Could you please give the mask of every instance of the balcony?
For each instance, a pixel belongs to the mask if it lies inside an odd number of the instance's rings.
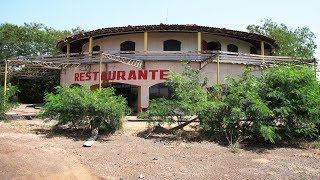
[[[192,61],[199,62],[201,68],[211,62],[218,63],[241,64],[245,65],[268,66],[277,63],[286,63],[309,64],[314,66],[315,59],[301,59],[284,56],[267,56],[248,54],[228,52],[218,51],[204,51],[200,53],[188,51],[189,52],[175,51],[147,51],[149,52],[134,51],[126,52],[123,51],[115,53],[102,52],[84,53],[78,53],[55,55],[33,56],[11,58],[7,60],[9,67],[9,73],[17,76],[29,78],[32,77],[48,77],[53,74],[56,76],[58,71],[63,69],[77,67],[81,64],[92,64],[99,63],[101,58],[102,63],[107,63],[115,61],[140,68],[144,68],[144,63],[150,61]],[[4,73],[4,66],[2,65],[0,76]]]

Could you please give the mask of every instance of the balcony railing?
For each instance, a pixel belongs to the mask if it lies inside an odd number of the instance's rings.
[[[9,63],[9,73],[25,72],[27,74],[32,74],[37,71],[41,74],[46,75],[52,71],[44,70],[45,69],[59,70],[68,68],[77,67],[81,64],[91,64],[100,62],[101,55],[103,63],[113,62],[115,61],[130,65],[137,67],[143,68],[143,63],[149,61],[193,61],[200,62],[201,66],[202,67],[211,62],[227,63],[238,64],[259,65],[267,66],[274,63],[288,63],[309,64],[314,66],[315,59],[302,59],[284,56],[266,56],[251,54],[238,53],[218,51],[205,51],[200,53],[195,51],[150,51],[146,52],[136,51],[120,51],[122,52],[111,53],[105,52],[81,53],[77,53],[54,55],[30,56],[11,58],[6,61]],[[1,66],[0,75],[3,74],[4,70],[3,66]],[[316,66],[317,71],[320,66]]]

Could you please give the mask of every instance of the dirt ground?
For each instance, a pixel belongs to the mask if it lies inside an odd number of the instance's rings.
[[[35,119],[33,120],[13,120],[8,122],[0,121],[0,179],[263,179],[320,179],[320,149],[290,148],[283,147],[271,148],[243,148],[237,153],[231,152],[229,148],[212,142],[204,141],[187,141],[167,135],[153,135],[146,139],[139,135],[148,125],[144,122],[137,122],[125,121],[123,130],[111,136],[100,136],[97,142],[91,147],[81,147],[86,137],[70,133],[60,134],[51,134],[49,130],[53,123],[46,123],[41,120]]]

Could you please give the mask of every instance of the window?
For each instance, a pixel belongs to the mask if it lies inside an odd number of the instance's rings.
[[[92,50],[93,51],[100,51],[100,46],[94,46]]]
[[[208,50],[216,50],[221,51],[221,46],[220,42],[209,42],[208,45]]]
[[[229,44],[228,46],[227,44],[227,51],[232,52],[238,52],[238,47],[237,46],[233,44]]]
[[[204,51],[208,50],[208,45],[207,41],[203,40],[202,41],[202,50]]]
[[[168,40],[164,41],[164,43],[163,50],[166,51],[181,51],[181,42],[176,40],[170,39],[172,40]]]
[[[120,45],[120,51],[135,51],[135,42],[131,41],[124,41],[126,42],[122,42]]]
[[[257,54],[257,48],[255,47],[250,47],[250,54]]]
[[[164,98],[170,98],[171,96],[171,92],[169,88],[163,83],[158,84],[154,85],[149,88],[149,97],[151,101],[151,99]]]

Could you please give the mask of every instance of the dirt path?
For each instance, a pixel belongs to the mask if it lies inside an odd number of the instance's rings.
[[[13,178],[24,179],[72,179],[96,179],[100,177],[106,179],[139,179],[139,175],[145,179],[320,179],[320,151],[316,149],[301,149],[289,148],[242,150],[238,153],[233,153],[227,148],[211,142],[185,142],[177,140],[172,141],[167,137],[162,136],[145,139],[137,136],[137,126],[130,124],[125,124],[127,131],[108,137],[102,137],[90,148],[81,147],[84,141],[62,136],[46,137],[35,133],[39,126],[42,127],[41,122],[24,120],[7,123],[0,122],[0,167],[0,179],[9,179]],[[18,132],[16,125],[23,129],[29,127],[28,131]],[[128,131],[132,125],[136,127],[133,131]]]
[[[107,179],[158,179],[282,179],[320,179],[320,149],[281,148],[269,149],[263,148],[243,149],[238,153],[232,153],[228,148],[212,142],[203,141],[199,142],[186,142],[180,138],[172,140],[172,136],[162,135],[151,136],[147,139],[137,136],[137,134],[146,128],[147,124],[143,122],[125,122],[123,130],[111,136],[100,136],[95,144],[90,148],[81,147],[86,137],[76,136],[70,134],[50,135],[42,133],[50,129],[53,123],[47,123],[37,119],[33,120],[16,120],[8,122],[0,121],[0,179]]]

